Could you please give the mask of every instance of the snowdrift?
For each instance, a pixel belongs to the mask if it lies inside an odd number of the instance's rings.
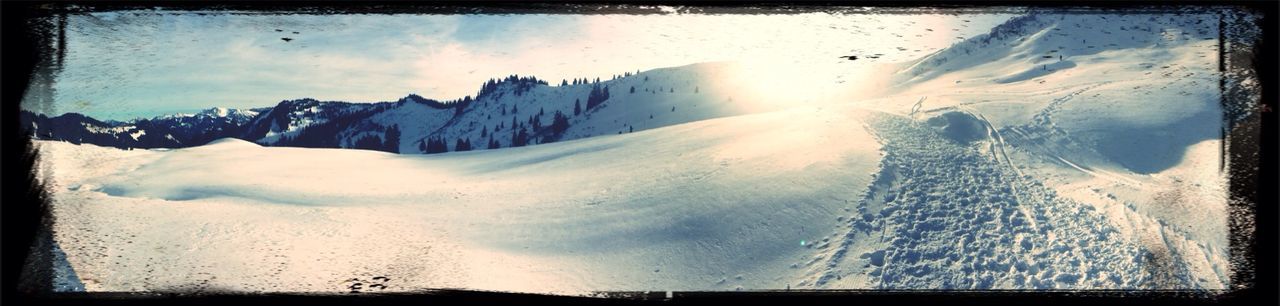
[[[1177,270],[1177,281],[1198,288],[1223,288],[1228,283],[1226,201],[1218,149],[1224,131],[1218,86],[1218,16],[1210,14],[1062,14],[1034,13],[1013,19],[983,34],[902,66],[894,77],[896,85],[889,97],[861,102],[871,107],[924,119],[958,111],[974,114],[990,127],[990,141],[981,141],[987,151],[1021,173],[1039,178],[1061,195],[1089,205],[1109,216],[1110,225]]]
[[[57,186],[76,186],[57,191],[57,240],[89,291],[219,290],[347,292],[345,279],[389,277],[388,291],[440,288],[576,293],[592,290],[724,290],[785,287],[802,272],[788,268],[789,259],[801,255],[838,225],[833,215],[863,195],[881,158],[876,140],[866,132],[856,109],[809,109],[703,121],[640,132],[513,149],[426,155],[399,155],[359,150],[262,147],[239,140],[222,139],[206,146],[163,152],[120,151],[59,143],[41,143]],[[80,163],[95,158],[110,159],[111,163]]]
[[[1105,15],[1036,13],[1013,19],[990,32],[896,68],[883,96],[854,101],[826,100],[800,107],[750,94],[742,69],[715,63],[660,69],[607,81],[611,97],[595,107],[574,111],[579,96],[584,105],[592,86],[501,86],[459,110],[408,100],[376,106],[322,105],[300,100],[252,125],[265,137],[288,137],[300,127],[329,123],[315,113],[370,112],[343,138],[384,137],[368,126],[400,126],[399,151],[417,152],[427,138],[468,139],[478,146],[497,140],[504,149],[404,156],[374,151],[267,147],[231,139],[174,151],[127,151],[42,141],[41,173],[50,180],[57,218],[55,239],[87,291],[282,291],[347,292],[376,283],[391,291],[449,288],[567,293],[601,290],[691,290],[876,288],[897,289],[1221,289],[1230,286],[1224,182],[1216,154],[1221,143],[1216,70],[1216,24],[1210,15]],[[558,142],[510,148],[513,130],[556,112],[575,114]]]

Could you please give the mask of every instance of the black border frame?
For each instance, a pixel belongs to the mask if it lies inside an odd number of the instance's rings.
[[[169,2],[130,1],[114,2],[4,2],[1,16],[3,84],[2,101],[0,157],[5,168],[0,193],[0,232],[4,243],[0,266],[0,298],[19,304],[93,304],[140,303],[227,304],[249,302],[315,304],[437,302],[475,301],[484,302],[625,303],[649,301],[696,302],[817,302],[926,303],[935,302],[969,304],[1013,303],[1020,304],[1112,304],[1149,303],[1167,305],[1198,304],[1280,304],[1280,285],[1277,281],[1277,221],[1275,139],[1276,66],[1277,15],[1280,2],[1268,1],[983,1],[918,2],[914,0],[857,2],[799,1],[780,3],[729,1],[630,1],[623,3],[568,1],[557,3],[454,1],[425,3],[405,2],[215,2],[203,1]],[[18,287],[32,244],[38,242],[49,221],[44,190],[35,180],[30,140],[19,132],[17,116],[20,102],[32,80],[53,73],[38,66],[43,61],[60,57],[39,46],[47,46],[58,32],[55,25],[32,23],[36,19],[71,12],[157,8],[185,10],[298,12],[306,14],[383,13],[557,13],[580,14],[618,13],[635,14],[657,13],[656,9],[638,7],[650,5],[671,5],[706,13],[741,13],[742,7],[811,10],[833,5],[906,9],[923,7],[984,10],[993,7],[1080,7],[1122,10],[1158,6],[1237,6],[1260,15],[1261,38],[1251,51],[1255,76],[1261,85],[1261,105],[1272,110],[1258,113],[1233,127],[1228,143],[1232,168],[1231,195],[1245,204],[1233,203],[1233,209],[1253,207],[1252,216],[1232,219],[1232,250],[1249,250],[1241,264],[1233,254],[1233,263],[1248,265],[1252,272],[1251,286],[1228,291],[1221,295],[1175,291],[887,291],[859,290],[716,292],[673,292],[669,301],[667,292],[621,292],[605,294],[614,299],[603,299],[494,292],[445,290],[408,294],[348,295],[279,294],[199,295],[101,293],[43,294],[20,292]],[[1247,228],[1253,237],[1240,237],[1240,227]]]

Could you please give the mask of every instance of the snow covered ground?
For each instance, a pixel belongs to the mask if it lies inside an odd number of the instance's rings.
[[[456,288],[577,294],[599,290],[711,290],[813,288],[1226,289],[1230,284],[1220,119],[1214,15],[1146,15],[1032,14],[920,59],[880,71],[881,91],[837,93],[795,107],[758,98],[730,110],[720,98],[733,90],[698,85],[657,93],[639,85],[631,107],[612,101],[566,133],[582,139],[524,147],[430,155],[400,155],[358,150],[267,147],[227,138],[205,146],[166,151],[124,150],[41,141],[41,166],[54,200],[56,240],[87,291],[285,291],[348,292],[358,282],[362,291]],[[631,83],[645,83],[634,76],[613,82],[612,96],[630,95]],[[639,120],[667,108],[715,107]],[[646,72],[649,77],[716,66],[705,65]],[[655,77],[655,81],[694,84],[685,79]],[[553,88],[530,94],[534,99],[555,93]],[[634,123],[635,132],[617,134]]]
[[[183,290],[346,291],[345,279],[389,277],[388,290],[447,288],[573,293],[601,290],[779,288],[800,277],[785,261],[809,251],[802,241],[819,241],[838,222],[833,216],[863,194],[879,164],[878,146],[859,118],[866,113],[852,109],[807,109],[703,121],[643,132],[513,149],[428,155],[396,155],[370,151],[262,147],[230,138],[206,146],[162,152],[122,150],[42,142],[42,157],[53,181],[57,239],[88,290],[125,291]]]
[[[1224,289],[1229,283],[1226,177],[1221,160],[1222,111],[1219,92],[1217,16],[1154,14],[1113,15],[1071,14],[1031,14],[997,27],[990,35],[972,39],[910,64],[898,73],[899,89],[880,100],[862,102],[896,113],[928,118],[941,113],[959,111],[975,114],[989,128],[992,139],[987,150],[1017,173],[1035,178],[1065,198],[1089,205],[1109,219],[1108,224],[1170,267],[1176,267],[1179,281],[1166,287]]]

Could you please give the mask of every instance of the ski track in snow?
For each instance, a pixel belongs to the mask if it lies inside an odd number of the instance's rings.
[[[805,266],[812,271],[799,285],[816,288],[870,288],[893,289],[916,288],[989,289],[1130,289],[1195,287],[1167,256],[1159,256],[1117,234],[1103,215],[1090,206],[1060,197],[1039,182],[1016,174],[997,160],[987,158],[973,146],[956,143],[911,120],[885,114],[871,120],[884,144],[883,168],[872,192],[858,203],[857,210],[841,228],[847,232],[828,250],[821,245]],[[1019,211],[1031,211],[1032,217]]]

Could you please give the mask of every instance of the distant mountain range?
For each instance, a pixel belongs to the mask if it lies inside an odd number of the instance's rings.
[[[23,110],[20,115],[21,124],[37,139],[58,140],[123,148],[175,148],[200,145],[219,138],[228,137],[236,137],[242,134],[241,129],[262,111],[270,108],[246,110],[219,108],[213,108],[194,114],[183,114],[162,116],[149,119],[130,120],[126,122],[102,121],[76,113],[70,113],[52,117]]]
[[[314,100],[309,98],[283,101],[272,107],[245,109],[212,108],[195,114],[170,115],[122,122],[97,120],[74,112],[52,117],[23,110],[20,122],[34,138],[121,148],[182,148],[202,145],[220,138],[237,138],[269,146],[372,149],[397,153],[434,153],[463,150],[512,147],[582,138],[605,134],[627,133],[664,126],[746,113],[740,106],[754,102],[747,97],[733,97],[747,85],[731,83],[722,76],[727,73],[748,73],[734,63],[699,64],[618,75],[609,80],[563,80],[555,86],[534,77],[511,76],[486,82],[477,94],[452,101],[437,101],[412,94],[393,102],[359,103]]]

